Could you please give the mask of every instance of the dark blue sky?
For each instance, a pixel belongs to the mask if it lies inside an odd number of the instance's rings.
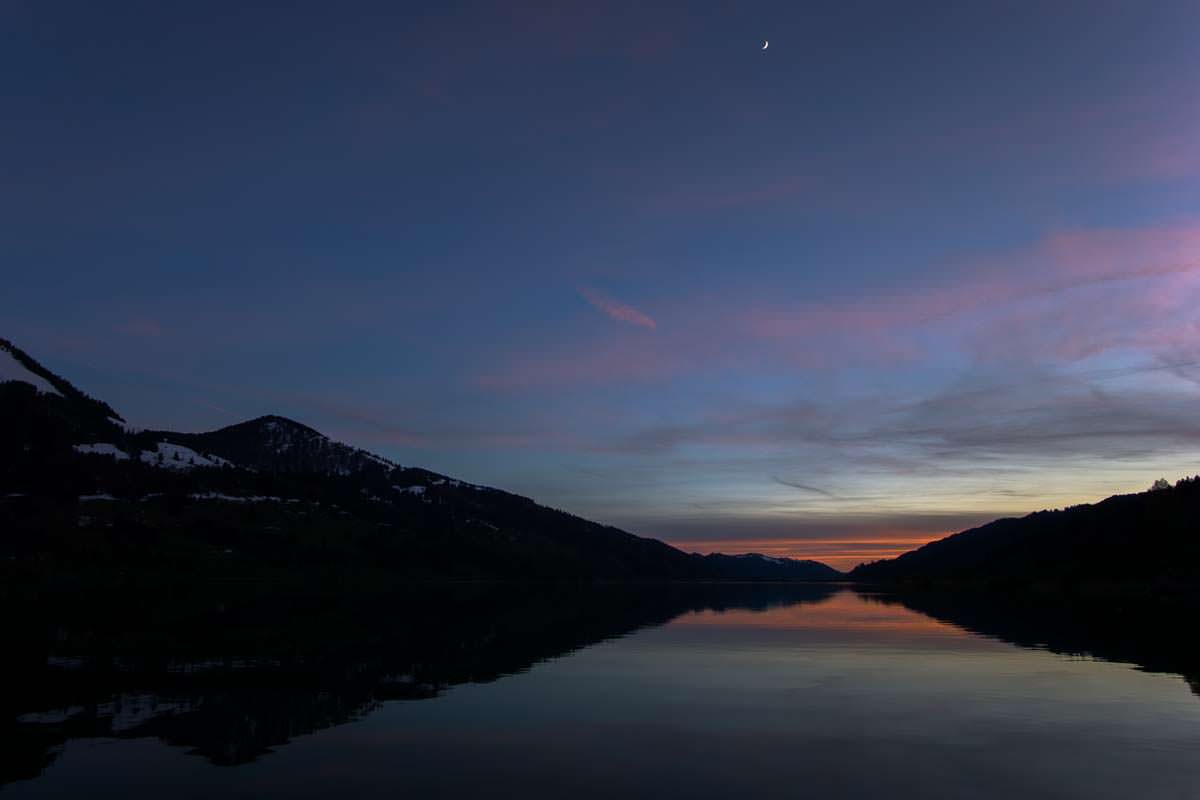
[[[1200,342],[1200,7],[1195,2],[548,4],[25,2],[0,1],[0,269],[0,332],[143,425],[203,430],[271,411],[287,414],[360,446],[690,546],[821,556],[845,565],[993,515],[1071,503],[1197,471]]]

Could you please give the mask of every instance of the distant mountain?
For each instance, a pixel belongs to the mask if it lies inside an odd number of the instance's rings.
[[[1200,477],[1136,494],[1114,496],[1100,502],[1054,511],[1042,511],[1017,519],[1003,519],[935,541],[898,557],[859,566],[849,574],[855,581],[993,585],[1036,584],[1051,585],[1092,583],[1182,585],[1195,587],[1200,574]]]
[[[267,416],[201,434],[131,428],[110,406],[86,395],[5,341],[0,358],[0,565],[10,576],[49,580],[92,579],[101,574],[288,580],[300,575],[336,573],[373,581],[465,579],[676,580],[822,580],[841,576],[822,564],[762,557],[701,556],[540,505],[529,499],[395,462],[330,439],[309,426],[278,416]]]
[[[707,569],[716,574],[733,579],[756,580],[797,581],[819,581],[838,580],[845,577],[843,573],[819,561],[772,557],[756,553],[736,555],[728,555],[717,553],[701,557]]]

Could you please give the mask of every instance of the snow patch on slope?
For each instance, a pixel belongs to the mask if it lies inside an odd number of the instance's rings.
[[[18,381],[31,384],[40,392],[62,396],[60,392],[56,389],[46,380],[30,371],[13,356],[8,350],[0,348],[0,382]]]
[[[297,499],[286,499],[276,496],[242,496],[230,495],[214,492],[205,492],[203,493],[193,493],[189,495],[191,499],[202,500],[213,500],[229,502],[248,503],[270,502],[281,503],[285,502],[290,503],[301,502]]]
[[[140,453],[140,460],[148,465],[175,470],[188,470],[199,467],[217,467],[232,466],[231,462],[216,456],[206,456],[186,447],[167,442],[158,442],[154,451],[147,450]]]
[[[115,445],[110,443],[93,443],[91,444],[78,444],[74,446],[74,450],[79,453],[84,454],[103,455],[112,457],[119,461],[127,460],[131,457]]]
[[[735,558],[744,559],[752,559],[778,565],[785,564],[787,560],[756,553],[749,553],[735,556]]]
[[[437,479],[431,482],[433,486],[448,486],[452,488],[464,488],[476,491],[492,491],[489,487],[473,484],[455,479]]]

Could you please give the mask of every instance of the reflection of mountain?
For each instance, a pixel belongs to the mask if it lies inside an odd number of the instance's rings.
[[[862,594],[880,602],[898,603],[911,610],[967,630],[1024,647],[1045,649],[1058,654],[1091,656],[1101,660],[1133,664],[1148,671],[1177,673],[1182,675],[1195,693],[1200,696],[1200,644],[1190,630],[1195,611],[1157,602],[1138,606],[1126,598],[1120,603],[1100,603],[1094,598],[1079,598],[1073,601],[1060,595],[1039,599],[1036,595],[1025,593],[1006,595],[990,592],[916,592],[889,594]]]
[[[212,597],[154,604],[135,597],[94,602],[85,613],[78,602],[64,603],[70,618],[51,611],[42,619],[29,619],[5,642],[13,644],[0,687],[0,783],[35,777],[54,761],[69,741],[86,738],[155,738],[221,765],[243,765],[307,733],[361,719],[387,701],[430,699],[457,684],[494,681],[591,644],[663,623],[693,609],[776,611],[785,616],[800,604],[826,604],[809,622],[861,632],[862,612],[839,618],[832,597],[847,590],[827,584],[662,584],[578,587],[473,585],[369,596],[340,593],[262,597],[258,587],[237,592],[223,587],[219,603]],[[1086,605],[1048,604],[987,594],[862,595],[898,607],[897,616],[913,612],[1017,645],[1133,663],[1150,670],[1181,673],[1200,695],[1200,655],[1185,626],[1170,622],[1187,616],[1146,609],[1098,612]],[[828,647],[851,640],[821,639]]]
[[[52,761],[67,740],[90,737],[155,737],[226,766],[248,762],[295,737],[360,718],[384,701],[429,699],[453,684],[489,681],[528,669],[530,665],[700,609],[765,609],[772,606],[820,602],[835,593],[835,587],[815,585],[680,585],[575,588],[479,586],[356,599],[301,598],[243,601],[219,611],[153,611],[134,621],[128,606],[91,610],[90,618],[68,625],[53,619],[31,630],[20,651],[27,656],[22,667],[9,664],[0,705],[9,729],[0,735],[21,745],[7,750],[1,782],[36,776]],[[221,619],[262,622],[221,624]]]

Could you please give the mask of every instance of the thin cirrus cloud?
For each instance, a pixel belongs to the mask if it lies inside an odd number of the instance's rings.
[[[1044,237],[1033,245],[997,257],[966,262],[959,271],[971,277],[939,286],[841,304],[760,307],[743,313],[744,327],[753,336],[771,340],[844,333],[862,336],[890,335],[958,317],[978,315],[977,319],[1012,319],[1029,330],[1023,311],[1029,303],[1051,297],[1061,301],[1068,292],[1117,287],[1120,309],[1108,308],[1109,317],[1119,310],[1125,312],[1124,327],[1132,338],[1148,332],[1158,322],[1144,313],[1152,306],[1159,312],[1172,308],[1185,291],[1195,288],[1200,271],[1200,223],[1130,229],[1086,229],[1060,232]],[[1055,320],[1045,322],[1059,337],[1075,325],[1095,325],[1090,308],[1059,303]]]
[[[657,324],[654,319],[633,306],[623,303],[597,290],[587,287],[579,287],[578,292],[589,304],[615,321],[652,330],[657,329]]]
[[[952,273],[929,277],[909,289],[849,299],[788,298],[789,292],[730,287],[724,292],[680,293],[666,311],[672,320],[671,333],[649,339],[574,338],[508,354],[481,383],[509,388],[659,382],[695,374],[754,368],[761,372],[908,366],[917,367],[956,355],[979,367],[1008,363],[1067,364],[1112,352],[1133,352],[1171,363],[1189,360],[1200,326],[1195,310],[1200,291],[1200,219],[1167,224],[1127,228],[1084,228],[1054,232],[1013,250],[958,261]],[[611,319],[629,327],[657,331],[657,322],[640,310],[593,289],[580,288],[580,296]]]

